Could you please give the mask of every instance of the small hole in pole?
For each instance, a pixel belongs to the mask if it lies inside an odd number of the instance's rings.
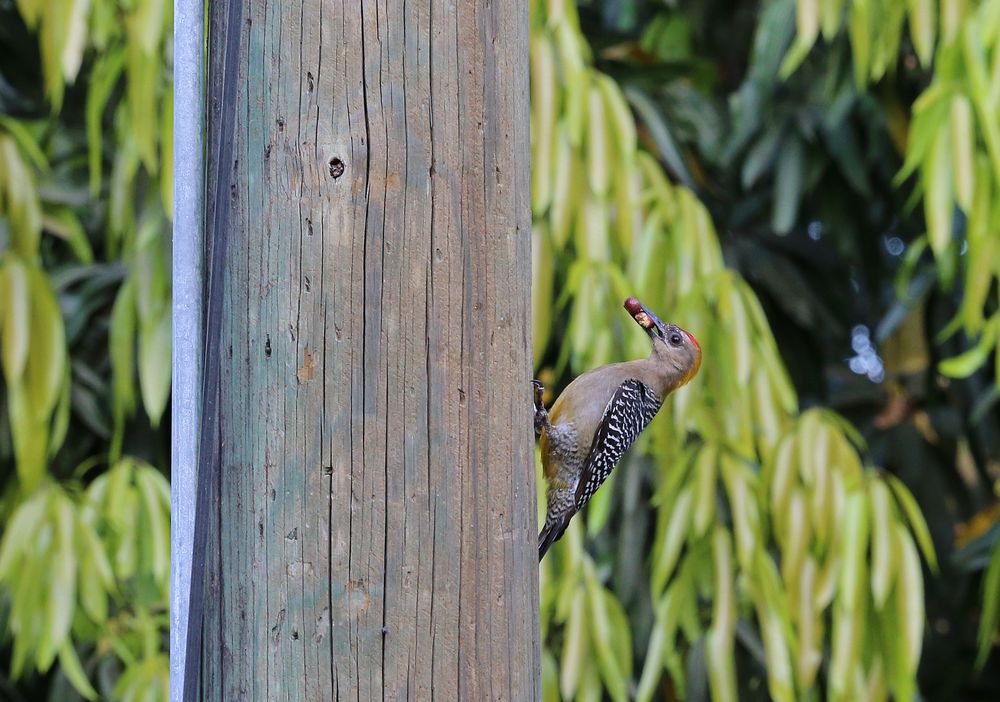
[[[345,163],[338,157],[332,157],[329,162],[329,171],[331,176],[335,179],[339,179],[343,174],[345,170]]]

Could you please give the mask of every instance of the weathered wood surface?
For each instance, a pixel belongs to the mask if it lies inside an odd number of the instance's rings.
[[[220,477],[212,510],[202,662],[202,697],[213,700],[531,700],[540,696],[534,472],[530,407],[530,254],[527,0],[306,0],[301,3],[246,1],[237,27],[230,26],[228,1],[210,2],[208,222],[225,222],[209,238],[229,237],[221,278],[224,290],[220,382]],[[218,101],[226,70],[238,96],[230,119]],[[225,67],[225,37],[238,40],[238,65]],[[212,196],[219,179],[232,178],[226,202]]]

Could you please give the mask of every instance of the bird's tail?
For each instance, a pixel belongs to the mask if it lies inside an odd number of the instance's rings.
[[[538,558],[540,562],[552,544],[561,538],[567,527],[569,522],[569,516],[564,518],[555,520],[547,520],[538,537]]]

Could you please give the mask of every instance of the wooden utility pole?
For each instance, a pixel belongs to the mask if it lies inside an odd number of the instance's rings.
[[[530,273],[528,0],[306,0],[300,3],[222,0],[209,4],[207,213],[210,268],[206,393],[210,427],[202,444],[202,466],[216,466],[208,522],[200,694],[210,700],[531,700],[540,697],[535,496],[530,377]]]

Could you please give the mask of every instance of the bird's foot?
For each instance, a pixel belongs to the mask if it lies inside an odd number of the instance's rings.
[[[533,389],[534,419],[535,432],[539,434],[550,426],[547,412],[542,399],[544,391],[544,386],[539,380],[532,380]]]

